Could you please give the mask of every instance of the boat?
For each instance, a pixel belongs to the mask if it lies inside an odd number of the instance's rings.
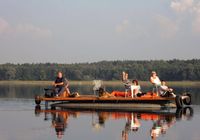
[[[56,97],[47,96],[46,92],[44,96],[36,96],[35,98],[35,102],[38,106],[41,102],[41,101],[45,101],[45,105],[48,106],[50,102],[51,104],[52,102],[51,106],[54,107],[61,107],[77,109],[82,109],[80,108],[87,109],[110,109],[117,110],[122,109],[127,110],[140,109],[144,109],[149,110],[147,109],[152,109],[169,108],[167,107],[174,108],[182,108],[182,107],[191,105],[191,95],[187,93],[182,95],[178,95],[175,97],[161,97],[156,94],[158,93],[149,92],[143,93],[143,96],[139,97],[134,97],[130,96],[126,97],[127,96],[121,96],[122,94],[126,95],[126,92],[118,91],[113,91],[112,93],[118,94],[120,96],[109,96],[103,97],[105,96],[92,95],[88,95],[70,96],[66,96],[66,93],[63,93],[63,95]]]

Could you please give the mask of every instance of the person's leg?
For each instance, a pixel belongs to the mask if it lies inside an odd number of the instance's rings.
[[[172,92],[170,92],[168,93],[174,97],[176,97],[176,95]]]
[[[169,91],[166,92],[166,97],[170,97],[170,95],[171,95]]]
[[[164,97],[170,97],[170,95],[173,95],[168,91],[159,96]]]
[[[125,93],[124,97],[126,98],[127,96],[127,92],[128,92],[126,88],[125,89]]]
[[[58,94],[56,95],[60,96],[65,90],[65,87],[61,87],[59,90]]]
[[[66,91],[69,95],[70,93],[70,91],[68,87],[66,87]]]
[[[152,93],[156,93],[158,96],[158,89],[157,85],[153,84]]]
[[[160,97],[170,97],[167,95],[169,95],[167,91],[165,93],[164,91],[161,95],[160,93]]]
[[[159,90],[158,92],[159,86],[157,85],[155,85],[156,93],[158,97],[159,95]]]
[[[60,88],[55,88],[52,94],[53,94],[53,96],[59,95],[58,94],[60,90]]]

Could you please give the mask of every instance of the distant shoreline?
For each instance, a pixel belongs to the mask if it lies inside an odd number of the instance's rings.
[[[24,81],[18,80],[8,81],[2,80],[4,81],[0,81],[0,85],[37,85],[35,86],[43,85],[47,85],[47,86],[52,84],[53,81]],[[187,87],[196,87],[200,86],[200,81],[169,81],[166,83],[170,86]],[[70,81],[70,85],[93,85],[93,81]],[[110,86],[114,86],[118,85],[116,86],[122,85],[123,87],[123,83],[120,81],[103,81],[103,84],[106,85]],[[143,86],[151,86],[150,82],[146,81],[139,81],[140,85]]]

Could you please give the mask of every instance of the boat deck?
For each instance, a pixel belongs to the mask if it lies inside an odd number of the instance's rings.
[[[40,97],[38,98],[42,101],[142,101],[146,100],[153,101],[173,101],[176,99],[172,97],[165,97],[167,98],[157,96],[156,98],[155,96],[149,97],[137,97],[133,98],[129,97],[106,97],[108,98],[103,97],[99,97],[91,95],[82,95],[78,97],[51,97],[53,98]]]

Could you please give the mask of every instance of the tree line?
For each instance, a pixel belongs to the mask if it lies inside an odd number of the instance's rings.
[[[140,61],[103,61],[91,63],[83,63],[65,64],[51,63],[21,64],[12,64],[8,63],[0,65],[0,80],[54,80],[58,71],[62,71],[65,76],[70,80],[92,80],[96,79],[107,80],[121,80],[121,74],[123,70],[129,74],[129,79],[136,79],[145,81],[149,80],[150,75],[152,70],[156,71],[161,79],[169,81],[176,81],[191,80],[196,81],[200,80],[200,59],[184,60],[179,60],[175,59],[173,60],[168,60],[166,61],[162,60]]]

